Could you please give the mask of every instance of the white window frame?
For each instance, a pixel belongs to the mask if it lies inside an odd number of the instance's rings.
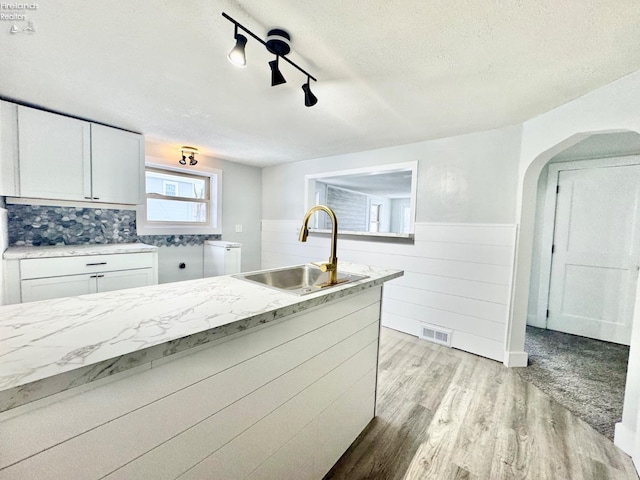
[[[306,210],[315,204],[316,181],[322,182],[323,178],[344,175],[367,174],[390,172],[401,170],[411,171],[410,204],[410,214],[408,231],[404,233],[388,233],[384,232],[380,233],[368,232],[368,236],[386,237],[384,236],[413,238],[415,233],[415,221],[417,201],[418,161],[411,161],[409,162],[402,162],[351,169],[336,171],[331,171],[305,175],[305,187],[304,198]],[[338,230],[344,234],[350,234],[363,235],[363,232],[353,232]],[[317,229],[323,233],[323,229]]]
[[[145,162],[145,174],[147,168],[164,171],[169,174],[174,173],[198,176],[208,178],[210,197],[208,203],[209,220],[208,225],[185,224],[184,222],[153,222],[147,221],[147,215],[146,202],[147,198],[146,189],[146,173],[144,183],[145,187],[144,204],[137,206],[137,235],[165,235],[188,234],[196,235],[203,234],[222,234],[222,170],[198,164],[197,167],[177,167],[170,161],[163,158],[147,156]]]

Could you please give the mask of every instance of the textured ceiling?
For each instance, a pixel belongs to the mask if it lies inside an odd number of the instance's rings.
[[[32,34],[8,34],[12,22],[0,21],[0,96],[136,131],[150,138],[177,146],[193,144],[209,155],[255,165],[269,165],[427,140],[519,123],[640,68],[640,4],[637,0],[563,1],[479,0],[397,1],[283,0],[259,1],[189,0],[185,2],[149,0],[124,1],[68,0],[38,3],[38,10],[25,12],[37,31]],[[248,67],[240,70],[225,59],[233,43],[233,26],[220,15],[224,11],[264,38],[271,27],[288,29],[292,39],[292,59],[319,79],[311,88],[320,101],[312,109],[304,106],[301,87],[305,76],[281,61],[281,69],[289,83],[270,88],[269,53],[251,38],[247,46]]]

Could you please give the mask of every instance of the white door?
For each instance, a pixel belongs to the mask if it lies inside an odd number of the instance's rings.
[[[612,342],[629,345],[635,290],[638,274],[639,251],[638,247],[639,231],[638,213],[640,196],[640,165],[627,165],[614,167],[565,170],[558,171],[558,188],[549,297],[549,307],[547,328]]]

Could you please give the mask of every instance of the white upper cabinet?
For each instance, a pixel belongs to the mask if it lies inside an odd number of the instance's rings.
[[[19,189],[15,196],[46,199],[124,204],[135,205],[141,203],[143,196],[144,162],[143,139],[141,135],[77,119],[18,105],[17,114],[17,172]]]
[[[92,193],[93,198],[97,201],[109,203],[138,204],[142,203],[143,159],[143,144],[141,135],[92,123],[91,128]]]
[[[87,122],[30,108],[18,106],[19,174],[20,196],[25,197],[84,201],[91,199],[90,124]]]
[[[18,180],[19,182],[17,160],[18,152],[17,129],[17,105],[6,101],[0,101],[0,196],[17,196],[19,189]]]

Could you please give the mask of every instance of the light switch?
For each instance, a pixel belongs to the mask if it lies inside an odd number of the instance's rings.
[[[235,225],[235,232],[238,233],[242,233],[243,229],[243,225]]]

